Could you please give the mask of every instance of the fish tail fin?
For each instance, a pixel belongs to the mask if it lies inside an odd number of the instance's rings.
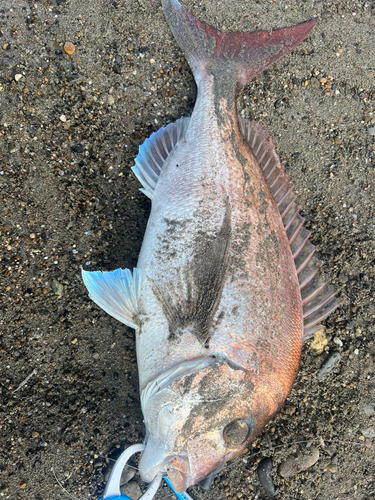
[[[241,90],[249,80],[286,54],[308,36],[318,19],[313,19],[293,27],[278,30],[270,32],[242,33],[224,34],[197,19],[176,0],[162,0],[163,11],[172,32],[191,66],[198,84],[199,77],[209,71],[213,74],[222,72],[224,66],[230,65],[237,74],[237,89]]]

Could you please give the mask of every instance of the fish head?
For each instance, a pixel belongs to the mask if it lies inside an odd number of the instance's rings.
[[[266,403],[262,403],[259,398],[253,399],[254,385],[248,372],[221,360],[195,372],[180,377],[158,391],[143,404],[143,409],[146,427],[146,447],[140,459],[139,468],[142,478],[149,483],[159,473],[167,474],[172,485],[178,493],[185,491],[188,487],[197,483],[222,464],[242,453],[247,446],[269,419],[270,409],[267,404],[267,398],[263,398]]]

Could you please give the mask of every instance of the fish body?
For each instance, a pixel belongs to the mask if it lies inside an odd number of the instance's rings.
[[[313,252],[288,179],[275,151],[271,138],[261,127],[236,116],[236,95],[250,78],[286,53],[308,35],[316,21],[271,33],[224,35],[197,20],[175,0],[162,0],[167,20],[195,75],[198,89],[197,100],[191,117],[181,119],[154,134],[141,147],[133,170],[143,185],[143,192],[152,199],[152,208],[137,266],[134,272],[118,270],[112,273],[83,273],[84,280],[94,301],[119,320],[135,328],[142,409],[146,427],[146,448],[141,457],[139,468],[143,478],[150,482],[158,472],[167,472],[175,491],[181,492],[242,452],[280,408],[290,391],[298,371],[302,342],[337,305],[333,292],[318,280]]]

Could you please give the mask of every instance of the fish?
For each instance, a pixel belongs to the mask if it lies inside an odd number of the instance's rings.
[[[259,123],[238,117],[235,98],[249,80],[286,54],[308,36],[318,20],[313,19],[293,27],[266,32],[224,34],[197,19],[176,0],[162,0],[162,6],[168,25],[192,69],[197,86],[197,99],[191,116],[181,118],[155,132],[140,146],[133,170],[152,206],[137,265],[133,270],[120,269],[110,272],[82,271],[83,280],[93,301],[113,317],[135,330],[137,359],[142,410],[146,429],[145,446],[139,461],[141,478],[149,483],[159,474],[165,474],[178,494],[202,481],[244,451],[283,405],[292,387],[299,368],[302,343],[322,327],[321,323],[338,305],[334,290],[321,279],[318,261],[291,184],[269,134]]]

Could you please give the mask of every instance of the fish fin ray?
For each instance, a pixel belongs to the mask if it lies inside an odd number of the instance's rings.
[[[299,213],[300,206],[295,201],[296,197],[291,184],[277,153],[271,137],[258,123],[239,117],[240,128],[244,138],[251,148],[258,162],[277,205],[284,225],[295,263],[299,281],[303,306],[304,328],[303,340],[310,338],[317,329],[317,327],[339,304],[332,287],[324,283],[319,273],[320,263],[315,254],[315,246],[309,241],[310,233],[303,226],[305,220]]]
[[[141,191],[151,199],[161,171],[165,162],[180,140],[185,136],[190,118],[186,117],[178,120],[160,129],[151,135],[139,148],[139,153],[135,160],[136,165],[132,169],[137,178],[143,187]]]
[[[238,90],[244,87],[246,83],[280,58],[285,55],[307,37],[317,22],[316,18],[293,27],[266,32],[224,34],[197,19],[176,0],[163,0],[162,5],[165,16],[172,32],[185,55],[196,77],[205,72],[208,67],[213,74],[221,74],[223,65],[230,64],[233,69],[233,74],[237,81]]]
[[[303,341],[306,341],[310,339],[314,336],[314,333],[318,331],[323,329],[325,327],[321,324],[317,324],[309,328],[305,329],[302,338]]]
[[[100,307],[116,319],[130,327],[137,328],[137,322],[136,318],[139,312],[139,301],[141,289],[141,271],[135,267],[132,272],[127,269],[120,269],[110,272],[104,272],[98,271],[90,272],[82,270],[82,276],[84,283],[88,290],[91,299]]]

